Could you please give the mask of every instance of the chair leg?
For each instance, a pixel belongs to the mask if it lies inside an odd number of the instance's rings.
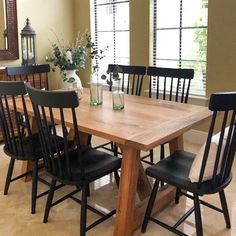
[[[38,179],[38,160],[36,160],[36,162],[35,160],[33,164],[32,181],[32,185],[31,202],[31,214],[34,214],[35,213],[36,205],[37,195]]]
[[[152,148],[149,152],[150,158],[150,162],[153,163],[154,163],[154,157],[153,150]]]
[[[117,186],[119,187],[119,183],[120,179],[119,175],[117,171],[114,171],[114,175]]]
[[[144,233],[146,232],[147,225],[150,217],[151,215],[152,210],[154,202],[156,198],[158,188],[159,184],[159,181],[156,180],[154,184],[154,185],[151,195],[149,199],[148,205],[145,213],[144,220],[142,225],[141,232]]]
[[[164,144],[161,144],[160,151],[160,160],[164,159],[165,157],[165,153]]]
[[[90,135],[92,134],[88,135],[87,144],[89,146],[91,146],[92,135]]]
[[[219,193],[221,204],[223,210],[224,218],[225,218],[226,226],[227,228],[231,228],[231,226],[229,214],[226,200],[224,191],[225,190],[219,192]]]
[[[112,141],[110,142],[111,148],[111,150],[113,150],[115,145],[116,144]]]
[[[203,236],[202,222],[201,217],[200,205],[199,196],[196,194],[194,194],[194,208],[195,214],[196,230],[197,236]]]
[[[175,202],[175,204],[178,204],[179,203],[180,193],[180,189],[178,188],[176,188]]]
[[[111,142],[112,144],[112,149],[114,152],[114,156],[118,157],[118,148],[116,143]]]
[[[51,206],[54,194],[56,184],[56,180],[52,180],[50,186],[49,192],[48,194],[47,201],[45,209],[43,222],[46,223],[47,223],[48,219],[49,213]]]
[[[87,188],[87,196],[90,197],[90,185],[88,183]]]
[[[160,160],[163,160],[165,157],[165,153],[164,144],[161,144],[160,151]],[[164,186],[164,182],[161,182],[160,186],[161,185],[162,188]]]
[[[4,190],[4,195],[7,195],[8,193],[9,188],[13,172],[15,161],[15,159],[11,158],[8,169],[6,180]]]
[[[82,189],[82,195],[81,208],[80,225],[80,236],[85,236],[86,232],[86,225],[87,221],[86,223],[87,217],[87,186],[83,186]]]

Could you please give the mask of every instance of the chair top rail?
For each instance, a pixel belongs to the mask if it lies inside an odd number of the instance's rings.
[[[47,73],[50,72],[50,68],[49,64],[43,64],[39,65],[23,66],[10,67],[6,67],[6,71],[8,76],[26,75],[31,74]]]
[[[173,77],[171,78],[187,78],[192,79],[194,75],[194,70],[192,69],[187,69],[171,68],[153,67],[147,67],[147,75],[152,76]]]

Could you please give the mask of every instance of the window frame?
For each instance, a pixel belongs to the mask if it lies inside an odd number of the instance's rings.
[[[190,91],[190,95],[199,96],[205,96],[206,94],[206,70],[207,62],[205,57],[205,60],[191,59],[183,59],[182,57],[182,53],[183,31],[191,29],[200,30],[206,29],[206,33],[208,29],[208,22],[207,25],[184,26],[183,25],[183,0],[179,0],[179,20],[178,27],[161,27],[159,28],[157,24],[157,14],[158,1],[160,0],[153,0],[153,62],[153,66],[158,66],[157,63],[159,61],[170,61],[177,62],[178,64],[178,68],[188,68],[184,66],[181,64],[188,63],[200,63],[204,64],[205,70],[203,68],[203,77],[201,83],[202,83],[202,87],[200,91],[201,92],[194,92],[193,90],[193,86],[191,86]],[[157,57],[157,47],[158,47],[157,43],[158,31],[163,31],[166,30],[178,30],[179,35],[178,48],[178,59],[163,58]],[[202,0],[206,2],[201,4],[207,4],[207,7],[202,5],[202,7],[206,8],[208,12],[208,0]],[[192,85],[194,82],[197,83],[195,84],[200,83],[199,79],[195,78],[195,81],[193,80]],[[155,87],[155,79],[154,82],[151,87]],[[206,49],[204,50],[207,50],[207,41],[206,44]],[[206,36],[206,41],[207,39],[207,34]],[[197,85],[194,86],[197,87]]]
[[[101,2],[103,3],[99,3],[98,4],[99,0],[90,0],[90,11],[91,17],[90,16],[91,22],[91,31],[92,39],[94,40],[95,46],[96,49],[100,49],[99,44],[100,46],[99,39],[99,33],[112,33],[113,35],[113,40],[112,57],[110,57],[106,56],[106,60],[108,58],[110,59],[109,64],[121,64],[121,63],[117,63],[121,57],[118,56],[116,51],[117,47],[116,37],[116,33],[123,32],[128,32],[129,34],[129,49],[130,47],[130,16],[128,16],[129,24],[128,23],[129,27],[128,29],[116,29],[116,22],[117,4],[123,4],[128,3],[130,8],[130,0],[108,0]],[[98,14],[97,6],[98,7],[100,6],[105,6],[112,7],[112,10],[110,10],[111,15],[112,13],[113,26],[111,30],[99,30],[98,26],[99,22],[97,14]],[[129,56],[125,60],[129,61],[127,62],[129,63],[122,63],[124,64],[128,64],[130,63],[130,49],[129,52]],[[99,61],[96,61],[97,66],[98,65]],[[93,22],[92,18],[93,19],[95,20]]]

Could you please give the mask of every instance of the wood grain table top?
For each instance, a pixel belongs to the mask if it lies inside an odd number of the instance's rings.
[[[112,110],[112,93],[110,92],[104,91],[103,98],[103,105],[91,106],[89,102],[89,89],[84,88],[83,96],[77,109],[77,114],[79,129],[84,132],[117,142],[118,144],[131,146],[139,150],[149,150],[163,143],[175,138],[208,119],[212,114],[207,107],[179,103],[168,101],[153,99],[145,97],[139,97],[131,95],[125,95],[125,106],[124,110]],[[68,114],[65,118],[67,126],[72,128],[72,119],[68,112]],[[29,114],[33,115],[29,99],[26,99]],[[60,124],[59,112],[55,111],[55,117],[58,117],[58,121]]]

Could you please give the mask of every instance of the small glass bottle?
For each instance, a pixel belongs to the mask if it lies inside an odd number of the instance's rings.
[[[116,110],[120,110],[124,109],[124,92],[121,90],[120,85],[120,80],[116,81],[116,88],[113,92],[112,95],[113,105],[113,109]]]
[[[97,67],[94,71],[94,72],[91,77],[90,84],[90,104],[95,106],[97,105],[101,105],[103,102],[103,86],[102,82],[98,73],[98,69]]]

